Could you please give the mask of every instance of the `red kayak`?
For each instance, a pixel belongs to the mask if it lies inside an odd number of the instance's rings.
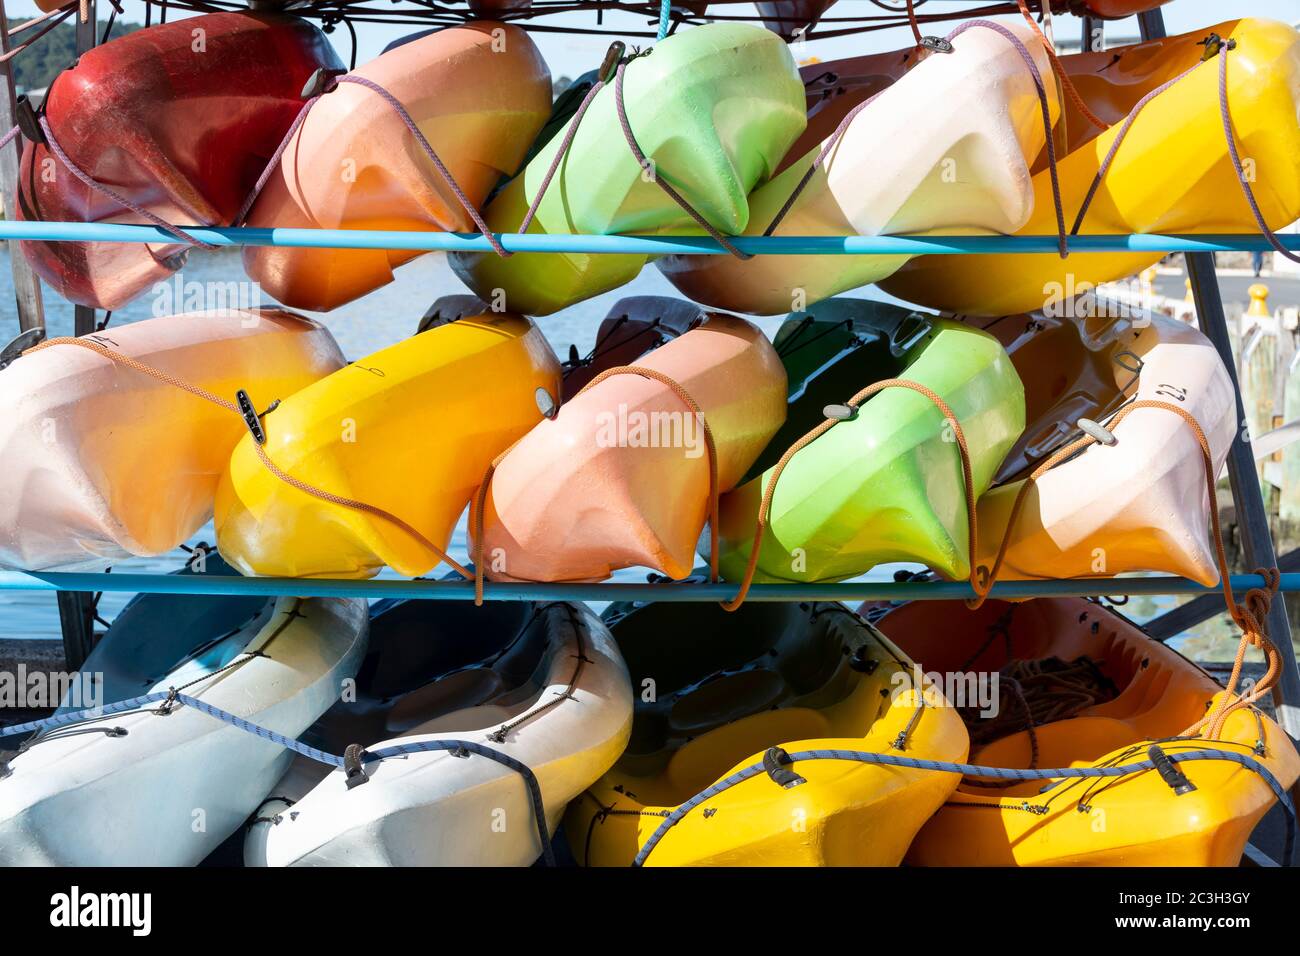
[[[173,225],[231,225],[302,105],[301,89],[317,68],[343,69],[326,36],[302,18],[232,13],[210,14],[146,28],[91,50],[53,82],[46,100],[46,119],[57,145],[90,177]],[[32,267],[57,293],[79,305],[116,309],[183,266],[189,246],[182,244],[66,243],[25,241],[21,245]],[[27,144],[23,152],[17,207],[23,220],[143,223],[141,216],[79,180],[45,144]]]

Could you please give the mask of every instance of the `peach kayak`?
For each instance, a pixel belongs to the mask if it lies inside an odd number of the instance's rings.
[[[291,140],[279,164],[249,214],[248,225],[258,227],[403,230],[478,231],[471,218],[401,118],[373,89],[345,82],[321,97]],[[401,102],[471,204],[479,208],[501,176],[513,174],[550,112],[550,75],[543,58],[527,34],[518,27],[486,22],[473,22],[423,36],[388,51],[352,74],[377,83]],[[396,250],[246,247],[243,261],[248,274],[278,301],[299,308],[328,311],[392,281],[394,269],[422,253]]]
[[[695,546],[710,511],[710,468],[703,426],[689,406],[664,382],[626,372],[598,381],[560,408],[555,418],[539,423],[500,462],[487,489],[482,542],[485,574],[492,580],[599,581],[618,568],[645,566],[679,579],[690,574]],[[714,438],[720,491],[734,486],[784,420],[786,379],[778,357],[760,329],[734,316],[710,314],[704,323],[659,347],[635,364],[675,380],[696,403]]]
[[[237,414],[88,349],[70,344],[52,344],[20,358],[0,373],[0,399],[7,411],[0,428],[0,566],[29,569],[101,565],[120,557],[162,554],[183,543],[211,517],[218,480],[235,445],[247,429]],[[330,333],[320,324],[280,309],[184,314],[147,320],[94,333],[83,338],[229,400],[244,388],[265,404],[293,393],[343,366],[343,359]]]

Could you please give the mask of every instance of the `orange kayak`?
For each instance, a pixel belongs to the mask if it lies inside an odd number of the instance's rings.
[[[259,227],[477,231],[471,219],[399,116],[373,90],[346,82],[320,98],[289,144],[278,167],[250,212],[247,225]],[[515,171],[550,113],[550,75],[542,56],[526,33],[515,26],[474,22],[435,32],[394,48],[353,72],[380,85],[402,103],[471,203],[479,208],[498,179]],[[392,281],[394,269],[423,253],[417,251],[246,247],[243,260],[247,271],[275,300],[301,308],[328,311]]]
[[[485,574],[495,580],[581,581],[606,579],[615,569],[639,566],[654,568],[678,580],[690,574],[696,544],[709,512],[709,462],[702,429],[687,405],[663,383],[631,373],[605,379],[563,405],[554,419],[540,422],[502,459],[490,483],[484,513]],[[726,492],[738,482],[783,422],[786,410],[786,375],[774,348],[758,327],[733,316],[711,313],[704,323],[654,350],[636,364],[658,371],[679,383],[698,405],[712,433],[717,451],[719,489]]]
[[[1096,767],[1140,762],[1155,742],[1167,753],[1214,748],[1254,757],[1288,789],[1300,774],[1300,758],[1284,731],[1264,715],[1247,707],[1230,714],[1218,739],[1180,736],[1219,704],[1226,692],[1208,674],[1110,609],[1076,597],[1011,604],[992,600],[974,612],[958,602],[912,602],[890,611],[875,623],[932,679],[941,679],[953,705],[960,705],[972,738],[971,764],[1016,768]],[[1002,789],[978,786],[967,777],[913,841],[905,862],[923,866],[1237,866],[1252,830],[1275,800],[1266,780],[1245,766],[1226,761],[1196,760],[1177,763],[1192,789],[1179,793],[1153,769],[1120,778],[1068,778],[1024,781]],[[1024,699],[1038,717],[1032,736],[1022,719]],[[1008,684],[1015,677],[1020,695]]]
[[[616,302],[598,328],[594,345],[586,356],[581,356],[573,346],[565,363],[563,395],[565,401],[575,396],[594,378],[607,369],[621,365],[633,364],[639,357],[697,326],[704,320],[706,313],[698,306],[685,300],[658,296],[630,296]]]

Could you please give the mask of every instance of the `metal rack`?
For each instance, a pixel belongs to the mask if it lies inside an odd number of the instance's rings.
[[[359,596],[462,600],[473,598],[473,584],[459,581],[339,581],[213,576],[0,572],[0,590],[49,590],[57,594],[68,666],[78,667],[92,647],[91,591],[172,593]],[[1214,344],[1237,386],[1227,324],[1214,267],[1214,251],[1267,250],[1265,239],[1255,236],[1073,236],[1070,245],[1076,251],[1184,252],[1200,327]],[[1057,252],[1056,236],[910,237],[753,237],[734,240],[740,250],[758,254],[936,254]],[[424,250],[488,251],[492,248],[481,235],[370,231],[186,228],[194,237],[216,245],[273,245]],[[566,600],[711,601],[732,597],[734,585],[698,583],[560,585],[492,583],[486,593],[492,600]],[[154,227],[106,224],[15,222],[13,200],[18,173],[17,149],[0,149],[0,183],[7,220],[0,225],[0,238],[80,241],[175,242],[173,237]],[[973,596],[966,582],[812,584],[808,585],[755,585],[749,600],[954,600]],[[1249,567],[1273,567],[1277,561],[1250,448],[1239,431],[1230,452],[1228,467],[1243,556]],[[506,249],[521,251],[664,254],[670,253],[727,254],[714,239],[690,237],[550,236],[507,234],[499,238]],[[1155,576],[1058,581],[1003,582],[995,586],[992,597],[1103,596],[1126,594],[1201,594],[1214,591],[1181,577]],[[1273,601],[1268,623],[1284,664],[1274,695],[1279,722],[1293,739],[1300,737],[1300,679],[1284,602]],[[11,255],[21,330],[44,327],[40,283],[21,254]],[[96,1],[88,0],[76,11],[78,51],[83,52],[95,45]],[[0,97],[0,126],[11,127],[15,113],[15,93],[8,58],[0,60],[5,91]],[[1165,28],[1158,8],[1138,16],[1143,40],[1165,36]],[[96,318],[94,309],[76,307],[76,334],[94,331]],[[0,0],[0,55],[10,51],[11,32]],[[1231,582],[1237,590],[1264,584],[1258,575],[1235,575]],[[1282,575],[1282,591],[1300,591],[1300,572]],[[1084,18],[1085,43],[1101,21]],[[1288,248],[1300,250],[1300,236],[1281,237]],[[1237,388],[1238,417],[1245,421],[1244,406]],[[663,0],[664,20],[670,3]]]

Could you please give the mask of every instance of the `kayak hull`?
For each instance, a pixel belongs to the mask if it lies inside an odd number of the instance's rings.
[[[158,25],[127,34],[81,55],[75,67],[59,75],[46,96],[46,116],[59,147],[91,178],[174,225],[231,225],[301,107],[301,88],[316,69],[343,69],[325,34],[305,20],[225,11]],[[185,265],[188,247],[182,244],[23,242],[20,246],[34,270],[58,294],[80,305],[109,309],[120,307]],[[96,223],[146,223],[138,215],[81,182],[45,145],[27,143],[22,156],[16,207],[18,219]]]
[[[531,769],[541,790],[546,828],[553,835],[567,803],[611,766],[625,747],[631,724],[632,694],[623,660],[607,629],[588,609],[563,604],[427,610],[436,602],[412,602],[427,618],[453,618],[474,631],[446,636],[479,644],[501,615],[513,618],[509,629],[498,634],[497,659],[462,667],[411,692],[369,706],[385,713],[364,715],[372,722],[386,718],[389,732],[380,731],[378,744],[362,738],[370,750],[442,740],[480,741]],[[277,798],[263,807],[246,840],[245,861],[247,865],[530,866],[543,851],[528,788],[517,771],[479,755],[429,751],[367,765],[368,782],[350,790],[342,770],[333,770],[304,792],[307,767],[297,766],[276,789]],[[345,717],[334,723],[321,722],[327,740],[343,744]],[[540,658],[520,661],[520,644],[540,643]],[[490,735],[504,725],[512,728],[500,740]],[[407,730],[398,737],[391,733],[394,723]]]
[[[861,574],[878,564],[894,561],[920,562],[952,579],[969,575],[966,492],[958,447],[941,411],[928,398],[909,389],[891,387],[870,398],[851,421],[841,421],[790,459],[777,484],[759,555],[754,581],[807,583],[840,580]],[[862,357],[863,374],[906,379],[933,389],[952,409],[968,442],[977,496],[989,487],[996,469],[1024,427],[1023,386],[1002,347],[991,335],[947,320],[924,320],[905,336],[913,343],[899,358],[870,345],[879,358]],[[769,469],[722,498],[720,519],[721,567],[726,580],[740,580],[750,557],[760,502],[773,471]],[[817,425],[821,406],[844,403],[872,380],[850,381],[825,371],[804,384],[799,417]],[[765,457],[769,462],[786,449],[773,449]],[[839,361],[853,358],[851,349]]]
[[[7,464],[0,472],[0,566],[28,569],[102,566],[119,557],[164,554],[189,538],[211,517],[219,478],[246,427],[236,414],[81,347],[59,344],[22,357],[0,373],[0,399],[11,412],[0,423],[0,455]],[[183,314],[141,321],[91,334],[89,339],[231,401],[239,388],[247,389],[262,409],[342,367],[344,361],[330,333],[320,324],[280,309]]]
[[[1046,142],[1041,106],[1034,80],[1014,45],[994,31],[976,28],[954,40],[955,53],[925,58],[857,114],[824,164],[812,169],[825,144],[817,144],[751,196],[748,235],[765,235],[801,182],[811,172],[810,179],[773,234],[789,236],[838,236],[938,232],[959,233],[1015,232],[1025,224],[1034,208],[1030,164]],[[773,255],[750,260],[699,255],[665,257],[656,264],[685,296],[711,307],[762,315],[804,310],[812,303],[887,277],[903,265],[909,257],[890,255],[841,256]],[[1035,57],[1054,114],[1056,96],[1050,65],[1041,45],[1023,25],[1010,26]],[[838,113],[838,103],[825,108]]]
[[[563,405],[555,419],[540,422],[500,462],[489,486],[484,512],[483,537],[485,572],[492,580],[582,581],[603,579],[620,567],[647,566],[679,579],[691,572],[695,546],[709,513],[709,459],[703,426],[686,403],[662,382],[630,373],[608,378]],[[785,375],[767,337],[752,324],[732,316],[710,314],[704,323],[659,347],[635,364],[671,377],[695,400],[711,432],[717,452],[719,489],[728,490],[739,480],[784,418]]]
[[[374,90],[346,82],[319,99],[292,139],[249,215],[248,225],[255,227],[396,230],[478,231],[469,214],[436,170],[399,115]],[[538,50],[523,29],[489,22],[473,22],[422,36],[390,50],[353,73],[382,86],[403,104],[468,200],[477,210],[500,178],[514,173],[550,111],[551,76]],[[394,269],[423,253],[417,251],[264,247],[244,248],[245,270],[276,300],[298,308],[324,311],[336,308],[392,281]]]
[[[1094,445],[1043,474],[1031,487],[1011,532],[1001,579],[1109,576],[1138,570],[1165,571],[1212,586],[1220,579],[1210,537],[1210,511],[1202,449],[1182,418],[1162,409],[1138,409],[1114,429],[1116,445]],[[1215,476],[1222,470],[1235,433],[1235,401],[1232,381],[1214,346],[1195,328],[1163,316],[1143,314],[1111,323],[1112,349],[1131,357],[1133,365],[1110,362],[1111,389],[1139,400],[1163,401],[1183,409],[1198,421],[1209,443]],[[1025,479],[992,488],[979,502],[979,561],[990,568],[1010,522],[1012,505]],[[1133,366],[1140,368],[1135,390]]]
[[[654,166],[653,176],[644,172],[626,142],[616,115],[612,82],[594,98],[527,232],[534,234],[700,234],[699,226],[654,180],[661,175],[715,228],[730,235],[744,230],[749,221],[747,196],[754,187],[768,178],[804,126],[804,91],[787,45],[774,35],[753,25],[716,23],[680,32],[655,45],[654,54],[636,59],[626,67],[624,95],[628,120],[641,150]],[[547,315],[633,280],[647,260],[647,256],[521,253],[504,260],[493,253],[455,253],[450,259],[459,277],[482,299],[531,316]],[[516,232],[537,194],[564,137],[557,134],[489,204],[485,214],[492,231]]]
[[[9,761],[11,775],[0,781],[0,864],[68,866],[180,866],[197,864],[240,826],[266,796],[289,763],[289,750],[181,704],[167,717],[148,710],[117,714],[88,725],[100,729],[123,727],[125,734],[84,733],[51,735]],[[136,680],[129,696],[160,691],[206,677],[185,693],[287,737],[297,737],[335,701],[342,681],[354,675],[364,653],[367,630],[366,603],[358,600],[280,598],[263,604],[248,621],[214,643],[194,649],[197,655],[142,685]],[[153,594],[142,599],[159,605],[142,629],[114,627],[87,660],[83,673],[134,676],[137,653],[157,654],[159,642],[190,648],[197,632],[172,631],[170,618],[188,619],[192,598]],[[219,675],[216,668],[254,651],[257,655]],[[198,620],[199,635],[208,629]],[[240,599],[206,598],[208,602]]]
[[[1198,63],[1204,48],[1200,42],[1211,31],[1238,44],[1228,59],[1228,101],[1239,154],[1249,159],[1259,176],[1252,186],[1265,221],[1276,230],[1300,217],[1300,129],[1294,120],[1300,109],[1300,33],[1283,23],[1245,18],[1179,36],[1062,58],[1067,73],[1096,114],[1114,126],[1100,135],[1068,105],[1065,126],[1069,146],[1058,164],[1067,229],[1071,224],[1126,115],[1142,96]],[[1234,234],[1258,231],[1228,153],[1220,115],[1217,56],[1151,100],[1134,121],[1083,222],[1080,234]],[[914,259],[881,286],[892,295],[938,310],[993,316],[1049,309],[1103,282],[1130,276],[1159,261],[1161,253],[1071,253],[1067,261],[1054,254],[931,256]],[[1057,230],[1048,169],[1040,159],[1033,179],[1033,214],[1018,232],[1023,235],[1054,235]],[[1176,149],[1180,162],[1169,164],[1170,149]]]
[[[386,565],[406,576],[422,575],[440,563],[430,544],[445,551],[457,522],[492,460],[542,418],[534,395],[539,388],[556,397],[560,389],[560,364],[534,323],[518,316],[491,313],[440,325],[358,361],[285,399],[266,420],[266,454],[284,472],[318,490],[388,511],[424,538],[374,513],[313,495],[281,480],[261,462],[250,435],[236,445],[216,493],[215,522],[220,553],[244,574],[304,577],[370,578]]]
[[[672,810],[736,771],[763,761],[765,751],[777,746],[790,754],[811,750],[894,751],[901,741],[907,755],[936,760],[964,760],[969,742],[959,719],[933,689],[916,690],[909,661],[887,639],[841,605],[747,604],[732,616],[715,607],[657,604],[631,608],[617,604],[606,612],[639,694],[629,749],[619,763],[570,806],[564,828],[578,863],[594,866],[629,865]],[[764,773],[745,780],[684,815],[643,860],[648,866],[890,866],[899,864],[914,834],[957,785],[953,775],[835,760],[808,760],[789,767],[806,782],[784,788]],[[706,626],[711,640],[701,645],[700,626]]]
[[[1100,766],[1144,760],[1149,743],[1160,740],[1164,750],[1217,749],[1250,754],[1259,741],[1264,750],[1253,754],[1288,789],[1300,774],[1300,757],[1283,731],[1269,717],[1242,709],[1228,719],[1219,742],[1197,738],[1168,740],[1202,719],[1225,693],[1209,675],[1111,610],[1079,598],[1041,599],[1015,606],[992,600],[974,612],[955,602],[915,602],[890,611],[878,623],[927,673],[996,672],[1012,658],[1033,660],[1056,656],[1068,662],[1086,654],[1119,689],[1117,698],[1082,710],[1076,717],[1038,726],[1039,767]],[[930,866],[1237,866],[1252,830],[1275,800],[1269,785],[1247,768],[1221,761],[1194,761],[1177,764],[1196,789],[1178,796],[1153,770],[1104,786],[1087,779],[1060,780],[1045,794],[1043,781],[1030,781],[1002,790],[975,787],[965,781],[920,832],[906,855],[909,865]],[[1031,765],[1028,735],[1022,731],[972,750],[971,763],[1022,768]],[[1005,634],[1005,639],[989,640],[990,633]]]

